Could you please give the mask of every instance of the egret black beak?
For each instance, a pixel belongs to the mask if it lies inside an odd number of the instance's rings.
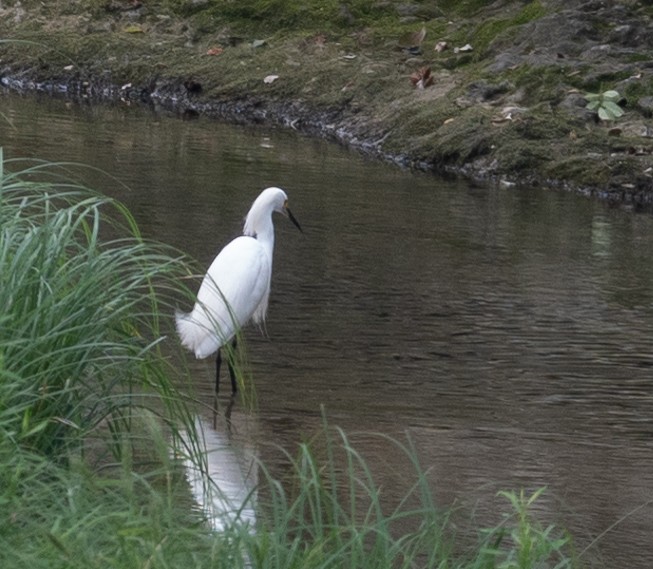
[[[284,209],[287,214],[288,217],[293,224],[303,233],[303,231],[299,223],[291,212],[287,205]]]

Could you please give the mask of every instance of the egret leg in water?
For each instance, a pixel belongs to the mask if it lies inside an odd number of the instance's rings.
[[[264,322],[268,305],[274,244],[274,228],[272,218],[274,211],[283,214],[301,231],[301,227],[288,208],[287,194],[280,188],[272,187],[263,190],[253,203],[246,218],[242,236],[238,237],[225,246],[211,264],[201,284],[193,310],[189,313],[176,312],[176,324],[178,333],[184,346],[195,353],[196,358],[205,358],[217,352],[216,367],[216,393],[219,385],[219,370],[221,362],[220,348],[228,342],[251,320],[260,325]],[[233,393],[237,389],[231,356],[228,361]]]
[[[229,357],[227,357],[227,364],[232,390],[232,395],[237,393],[237,384],[235,371],[233,363],[237,346],[237,340],[235,337],[232,342],[231,353]],[[216,363],[215,395],[217,396],[219,392],[220,370],[222,362],[221,351],[219,348],[217,352]]]

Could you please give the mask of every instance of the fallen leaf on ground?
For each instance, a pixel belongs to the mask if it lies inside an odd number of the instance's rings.
[[[206,53],[206,55],[212,56],[216,56],[222,54],[224,50],[221,46],[216,46],[209,48]]]
[[[454,48],[454,53],[467,52],[469,52],[473,50],[473,48],[469,43],[461,47],[458,47]]]
[[[127,33],[143,33],[144,31],[142,27],[140,25],[136,24],[132,24],[125,27],[124,30]]]
[[[524,114],[528,109],[516,106],[508,106],[501,109],[500,114],[492,118],[492,122],[494,125],[498,125],[518,119],[520,115]]]
[[[410,79],[413,84],[413,86],[419,89],[423,89],[433,84],[434,80],[433,76],[431,74],[431,69],[432,68],[428,67],[421,68],[410,76]]]

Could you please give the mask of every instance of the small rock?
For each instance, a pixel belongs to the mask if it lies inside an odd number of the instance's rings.
[[[559,103],[558,108],[565,111],[570,115],[584,121],[595,121],[595,112],[586,109],[587,101],[581,93],[577,92],[572,92],[567,94],[563,100]]]
[[[462,96],[455,98],[455,105],[461,109],[465,109],[470,107],[474,105],[474,102],[469,99],[469,98]]]
[[[645,116],[649,117],[653,116],[653,96],[645,96],[638,99],[637,103],[637,107],[642,111]]]
[[[403,34],[398,40],[398,46],[405,49],[419,49],[426,35],[426,28],[422,27],[419,31]]]
[[[479,102],[484,102],[495,98],[512,90],[513,86],[509,82],[505,81],[497,84],[490,84],[483,81],[477,81],[469,84],[467,91],[467,96],[474,101]]]
[[[649,138],[653,138],[653,128],[647,125],[642,125],[640,129],[640,136],[642,137]]]
[[[202,85],[198,82],[192,79],[187,79],[183,84],[189,94],[198,94],[202,92]]]

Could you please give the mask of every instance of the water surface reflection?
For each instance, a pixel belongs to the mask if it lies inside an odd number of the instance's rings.
[[[579,550],[623,517],[591,552],[609,567],[650,568],[653,508],[646,507],[627,515],[653,497],[653,359],[650,339],[653,335],[653,217],[620,211],[571,195],[526,189],[504,190],[481,188],[398,170],[292,133],[230,127],[203,120],[184,122],[138,109],[85,108],[46,100],[37,102],[4,96],[0,101],[17,128],[1,130],[5,154],[89,163],[114,174],[130,191],[111,179],[90,173],[94,186],[127,202],[146,233],[194,254],[206,267],[220,247],[239,232],[242,218],[261,187],[283,186],[306,233],[302,237],[289,224],[277,223],[277,241],[267,337],[248,332],[249,353],[259,401],[255,439],[263,462],[283,473],[285,462],[275,445],[290,448],[321,427],[320,405],[324,405],[329,420],[349,431],[411,434],[432,476],[435,493],[443,507],[459,499],[475,511],[478,525],[498,523],[495,490],[548,485],[549,492],[540,504],[543,516],[569,527],[579,540]],[[404,494],[403,457],[388,452],[371,437],[357,438],[389,496]],[[209,400],[213,363],[192,362],[191,372]]]
[[[188,459],[185,465],[188,478],[194,498],[203,508],[215,531],[224,531],[233,525],[247,526],[253,530],[256,525],[256,519],[258,476],[258,462],[257,453],[254,443],[257,437],[252,431],[255,426],[255,420],[251,414],[242,414],[238,412],[232,417],[231,401],[227,407],[229,416],[225,419],[216,413],[211,421],[207,416],[197,415],[195,426],[206,461],[206,476]]]

